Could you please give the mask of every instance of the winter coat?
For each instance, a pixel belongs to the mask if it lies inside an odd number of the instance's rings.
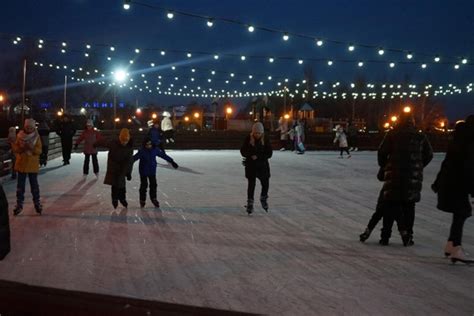
[[[14,169],[15,171],[23,173],[39,173],[39,157],[42,152],[42,145],[41,140],[39,136],[35,130],[36,135],[35,137],[36,139],[32,145],[33,147],[29,150],[25,150],[25,148],[22,144],[22,131],[20,131],[16,140],[15,144],[13,144],[13,151],[16,155],[16,159]]]
[[[96,142],[101,141],[102,137],[100,133],[92,128],[88,129],[86,128],[81,134],[79,138],[76,140],[75,144],[78,145],[83,141],[84,141],[84,148],[83,150],[84,154],[97,154],[97,149],[94,145]]]
[[[107,162],[107,168],[106,175],[104,180],[104,184],[110,185],[114,186],[118,188],[125,188],[126,185],[125,180],[127,176],[131,176],[132,169],[133,165],[133,145],[132,138],[124,147],[118,139],[111,141],[107,141],[102,140],[95,143],[96,147],[105,147],[109,149],[108,157]]]
[[[173,130],[173,127],[171,119],[168,117],[164,117],[161,122],[161,129],[164,133],[164,131]]]
[[[297,124],[295,128],[295,135],[297,138],[298,142],[304,142],[305,140],[305,136],[304,125],[300,124]]]
[[[443,211],[468,217],[472,215],[472,207],[469,198],[469,194],[474,197],[474,142],[466,144],[455,142],[450,143],[446,155],[436,179],[432,187],[434,191],[438,194],[438,199],[437,208]]]
[[[168,162],[172,162],[173,160],[172,158],[165,154],[165,152],[159,148],[154,147],[149,149],[142,147],[138,151],[133,157],[133,161],[139,160],[139,172],[140,176],[152,176],[156,175],[157,163],[156,158],[157,156],[167,161]]]
[[[423,168],[433,159],[433,152],[430,144],[425,134],[417,131],[414,126],[408,125],[402,125],[387,133],[378,150],[378,165],[384,169],[383,201],[408,202],[420,202],[423,177]]]
[[[344,148],[348,147],[348,144],[347,137],[344,131],[339,131],[337,132],[336,133],[336,137],[335,135],[334,143],[339,142],[339,146],[340,148]]]
[[[261,141],[256,141],[254,146],[251,145],[250,140],[251,135],[247,135],[240,150],[241,154],[244,158],[245,174],[246,178],[270,178],[270,168],[268,160],[272,157],[272,149],[269,138],[265,133],[263,137],[264,141],[264,145]],[[258,158],[254,160],[250,157],[254,155]]]
[[[49,147],[49,139],[50,129],[46,122],[43,122],[39,124],[38,128],[38,132],[41,138],[42,146]]]
[[[285,121],[279,122],[279,126],[277,129],[277,131],[280,131],[280,140],[287,140],[288,138],[288,131],[289,133],[288,126],[288,121],[284,120]]]
[[[56,132],[63,140],[63,138],[66,139],[71,138],[75,135],[76,131],[73,122],[70,121],[66,122],[62,121],[64,122],[61,122],[57,131]]]
[[[157,128],[153,127],[152,127],[149,129],[148,136],[151,140],[153,145],[156,147],[161,143],[161,130]]]

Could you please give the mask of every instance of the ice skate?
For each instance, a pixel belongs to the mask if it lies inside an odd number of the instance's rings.
[[[118,200],[112,200],[112,204],[115,210],[118,206]]]
[[[474,263],[474,259],[470,258],[469,259],[461,246],[457,246],[452,248],[452,250],[453,250],[450,256],[451,261],[453,264],[459,261],[460,262],[467,264],[472,264]]]
[[[38,213],[40,215],[42,214],[43,208],[41,204],[40,203],[36,204],[35,203],[35,207],[34,205],[36,213]]]
[[[120,200],[120,202],[123,206],[123,207],[127,208],[128,206],[128,202],[125,200]]]
[[[253,213],[253,200],[249,200],[251,199],[247,200],[246,211],[248,214],[249,215]]]
[[[269,209],[268,203],[267,201],[268,197],[261,197],[260,200],[262,207],[265,211],[266,212],[268,212],[268,207]]]
[[[160,206],[160,204],[158,200],[154,199],[152,200],[151,201],[155,208],[159,208]]]
[[[145,201],[140,201],[140,208],[144,208],[145,206]]]
[[[444,253],[445,257],[449,257],[453,252],[454,248],[453,243],[452,241],[448,241],[445,246],[444,251]]]
[[[387,246],[389,243],[389,239],[383,238],[381,240],[380,238],[379,244],[383,246]]]
[[[364,232],[358,237],[360,237],[360,241],[363,242],[364,242],[370,237],[371,231],[369,228],[366,228]]]
[[[16,216],[20,214],[23,210],[23,209],[22,205],[16,205],[14,209],[13,208],[13,212],[14,216]]]

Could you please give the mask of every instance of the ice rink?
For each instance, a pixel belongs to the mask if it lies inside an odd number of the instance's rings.
[[[414,247],[403,247],[398,232],[394,232],[389,247],[378,245],[380,224],[366,243],[359,242],[358,236],[364,229],[374,209],[381,184],[376,178],[377,165],[375,152],[355,152],[351,159],[338,159],[337,152],[308,152],[304,155],[275,151],[271,163],[269,213],[264,212],[257,201],[260,187],[257,183],[255,212],[251,217],[245,213],[246,181],[239,151],[229,150],[209,150],[183,151],[167,151],[181,167],[176,170],[158,158],[158,197],[162,209],[154,209],[148,199],[145,209],[140,209],[138,196],[139,180],[137,163],[134,168],[132,181],[127,183],[128,210],[111,207],[110,186],[103,184],[106,166],[106,153],[99,153],[100,175],[98,181],[92,173],[85,179],[82,174],[83,154],[74,154],[69,166],[62,166],[61,159],[51,160],[40,172],[39,180],[44,211],[42,217],[35,214],[28,183],[24,211],[18,217],[10,217],[12,237],[12,251],[0,265],[0,279],[17,281],[30,284],[232,310],[277,315],[329,315],[340,314],[407,315],[474,315],[474,266],[452,265],[442,254],[448,233],[451,216],[436,209],[436,196],[430,189],[445,154],[437,154],[426,170],[422,199],[417,205]],[[474,253],[474,221],[471,217],[466,223],[463,243],[467,252]],[[15,181],[6,178],[2,183],[12,209],[15,204]]]

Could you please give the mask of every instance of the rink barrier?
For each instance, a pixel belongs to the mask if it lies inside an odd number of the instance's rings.
[[[200,131],[196,132],[188,131],[179,131],[175,133],[175,143],[169,143],[164,145],[166,149],[207,149],[211,150],[220,149],[240,149],[243,140],[248,134],[248,132],[234,131]],[[322,133],[308,132],[305,138],[305,146],[307,150],[338,150],[338,147],[333,143],[334,137],[334,133]],[[376,133],[372,134],[366,133],[364,134],[359,134],[357,141],[359,150],[377,150],[385,134],[383,133]],[[0,175],[5,175],[9,173],[11,169],[11,153],[9,147],[5,138],[0,139],[0,156],[1,162]],[[427,135],[433,147],[434,151],[441,152],[445,152],[452,134],[440,133],[428,133]],[[49,138],[49,144],[48,161],[61,156],[61,142],[59,137],[56,133],[52,132]],[[134,140],[134,148],[140,148],[147,131],[132,130],[131,135]],[[280,136],[278,132],[271,132],[270,137],[273,149],[277,150],[280,149]],[[103,130],[100,131],[105,138],[112,139],[118,136],[120,130]],[[83,142],[79,147],[75,152],[82,152],[83,146]],[[74,141],[77,139],[82,131],[78,131],[74,137]]]

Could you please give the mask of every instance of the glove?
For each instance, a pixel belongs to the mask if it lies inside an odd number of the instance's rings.
[[[177,163],[173,161],[171,161],[171,164],[175,170],[176,169],[179,167]]]
[[[130,174],[126,176],[127,181],[131,181],[132,178]]]
[[[77,142],[74,146],[74,150],[77,150],[78,149],[78,145]]]

